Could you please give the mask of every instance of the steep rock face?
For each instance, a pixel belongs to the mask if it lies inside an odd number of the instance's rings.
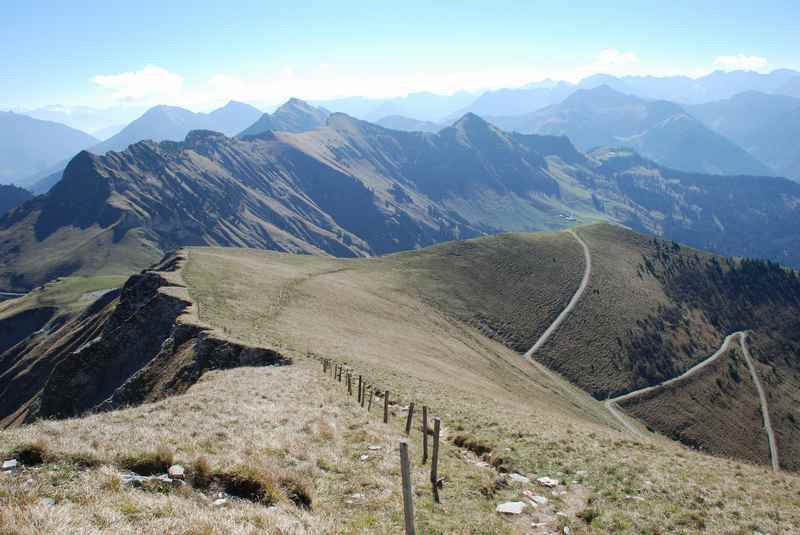
[[[0,405],[0,420],[5,426],[42,418],[65,418],[91,411],[141,403],[184,392],[208,370],[245,366],[288,364],[288,360],[274,350],[249,347],[219,338],[186,314],[192,303],[180,295],[182,288],[177,271],[184,257],[172,256],[155,268],[160,271],[146,271],[130,278],[121,291],[106,294],[78,317],[50,333],[18,344],[0,356],[3,401]]]

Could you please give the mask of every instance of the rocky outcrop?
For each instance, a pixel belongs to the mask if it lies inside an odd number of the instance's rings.
[[[104,297],[74,321],[69,322],[26,354],[24,346],[15,354],[16,358],[30,360],[39,366],[38,380],[28,381],[32,387],[46,377],[38,392],[31,397],[30,387],[2,400],[3,415],[17,414],[7,425],[43,418],[63,418],[161,399],[170,395],[183,393],[207,371],[242,366],[261,366],[290,363],[279,353],[270,349],[249,347],[221,338],[206,326],[201,325],[191,311],[192,305],[181,282],[179,270],[185,256],[170,255],[156,267],[131,277],[119,293]],[[13,383],[6,386],[10,390],[18,389]]]

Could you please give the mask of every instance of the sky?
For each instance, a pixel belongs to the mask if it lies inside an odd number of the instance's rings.
[[[0,89],[0,109],[29,109],[46,105],[84,105],[98,108],[173,104],[204,112],[234,99],[267,107],[293,96],[313,100],[355,95],[388,97],[423,91],[447,94],[457,91],[513,87],[547,78],[575,81],[592,73],[700,76],[716,69],[747,69],[765,72],[779,68],[800,69],[800,1],[612,1],[441,1],[367,2],[306,0],[302,2],[180,0],[72,0],[68,1],[4,0],[0,22],[0,63],[4,77]]]

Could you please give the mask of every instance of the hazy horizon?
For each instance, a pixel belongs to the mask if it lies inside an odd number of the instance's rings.
[[[241,1],[233,11],[206,0],[190,4],[173,2],[165,5],[148,0],[131,5],[107,5],[93,0],[64,5],[53,1],[34,4],[12,2],[0,51],[13,75],[0,89],[0,109],[31,110],[46,106],[85,106],[97,109],[120,107],[145,108],[158,104],[177,105],[196,111],[207,111],[236,99],[268,110],[291,97],[319,100],[356,96],[388,98],[423,92],[445,95],[520,86],[547,79],[575,82],[593,74],[700,77],[716,70],[749,70],[764,73],[783,68],[800,69],[800,60],[792,52],[800,6],[787,2],[764,3],[755,14],[748,2],[733,2],[723,6],[669,5],[669,9],[632,3],[612,11],[588,2],[573,3],[569,6],[496,4],[490,13],[479,3],[423,5],[413,2],[401,7],[362,6],[355,2],[333,5],[313,1],[300,6]],[[770,32],[753,32],[757,28],[770,28]]]

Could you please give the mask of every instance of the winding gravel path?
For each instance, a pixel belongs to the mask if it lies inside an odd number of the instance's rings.
[[[772,466],[775,472],[780,472],[779,460],[779,456],[774,433],[769,413],[767,398],[753,361],[746,341],[747,337],[747,333],[745,332],[740,334],[740,343],[752,377],[759,395],[764,426],[768,436]]]
[[[633,433],[643,437],[644,435],[632,425],[619,409],[618,403],[675,383],[689,377],[705,367],[711,364],[727,351],[734,338],[745,333],[743,332],[736,332],[727,336],[718,350],[712,355],[689,369],[682,374],[658,384],[650,386],[640,389],[606,400],[605,404],[610,413],[625,427]]]
[[[573,236],[579,243],[582,247],[585,261],[585,267],[583,277],[579,286],[567,305],[561,312],[554,321],[539,338],[535,343],[532,348],[525,353],[524,357],[528,359],[532,358],[533,354],[541,348],[569,315],[575,307],[587,288],[590,278],[592,269],[591,256],[589,249],[585,242],[571,228],[567,232]]]

